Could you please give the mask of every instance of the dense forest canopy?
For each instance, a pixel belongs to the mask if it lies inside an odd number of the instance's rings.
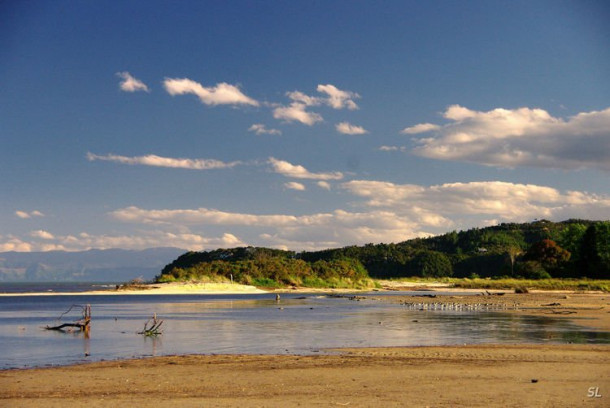
[[[287,285],[346,287],[365,286],[370,284],[369,278],[426,277],[512,277],[534,279],[562,277],[610,279],[610,221],[569,220],[557,223],[542,220],[529,223],[505,223],[495,226],[448,233],[428,238],[418,238],[395,244],[371,244],[300,253],[268,248],[246,247],[200,252],[188,252],[166,266],[157,281],[188,280],[199,280],[205,277],[230,278],[240,282],[264,286]]]

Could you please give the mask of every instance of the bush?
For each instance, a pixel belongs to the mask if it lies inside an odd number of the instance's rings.
[[[550,279],[551,275],[547,272],[539,262],[535,261],[527,261],[520,264],[518,264],[517,273],[521,276],[527,279],[533,279],[537,280],[544,279]]]
[[[451,263],[448,257],[442,253],[435,251],[429,251],[425,250],[418,253],[412,261],[413,269],[416,270],[419,275],[423,277],[443,277],[452,276],[453,272]]]

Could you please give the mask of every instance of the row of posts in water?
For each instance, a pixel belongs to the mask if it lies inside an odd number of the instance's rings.
[[[410,310],[433,311],[488,311],[511,310],[519,310],[519,304],[517,303],[510,304],[504,303],[445,303],[423,302],[419,303],[411,302],[401,302],[401,304]]]

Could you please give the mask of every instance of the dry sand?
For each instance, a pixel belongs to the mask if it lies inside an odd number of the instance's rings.
[[[0,407],[71,407],[75,406],[198,407],[232,406],[247,407],[322,406],[377,407],[381,406],[434,407],[610,407],[610,345],[479,345],[474,346],[361,349],[340,350],[338,355],[300,356],[177,356],[95,363],[66,367],[0,371]],[[534,293],[525,295],[510,294],[469,297],[453,295],[433,298],[402,296],[380,297],[380,301],[413,302],[429,302],[453,304],[504,302],[506,306],[517,303],[519,307],[510,313],[545,314],[568,319],[603,330],[609,330],[609,294]]]
[[[182,282],[175,283],[168,283],[150,284],[134,285],[127,287],[122,287],[117,290],[105,290],[81,292],[45,292],[27,293],[28,296],[55,296],[60,295],[64,296],[73,295],[139,295],[189,294],[193,295],[202,294],[240,294],[269,293],[254,286],[232,283],[204,283]],[[0,293],[0,296],[23,296],[23,293]]]
[[[607,407],[610,396],[610,355],[606,346],[520,346],[423,347],[345,350],[342,355],[297,356],[177,356],[115,362],[106,362],[59,368],[0,371],[0,406],[7,407],[125,406],[132,407],[284,407],[288,406],[417,407],[431,406],[438,407]],[[594,394],[602,397],[588,397]]]

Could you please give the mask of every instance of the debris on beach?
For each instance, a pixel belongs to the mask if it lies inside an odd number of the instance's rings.
[[[162,334],[162,330],[161,332],[160,328],[163,323],[163,320],[158,321],[157,319],[156,312],[151,320],[150,318],[144,325],[144,330],[140,332],[137,333],[143,335],[150,337],[154,337]],[[150,328],[149,326],[150,323]]]
[[[68,310],[61,315],[57,320],[61,320],[61,318],[70,312],[75,308],[82,308],[82,319],[76,321],[72,323],[65,323],[55,326],[50,326],[48,325],[44,328],[47,330],[52,330],[66,332],[72,332],[73,329],[77,329],[84,332],[86,337],[88,337],[89,333],[91,318],[91,306],[89,305],[84,306],[80,305],[72,305]]]

